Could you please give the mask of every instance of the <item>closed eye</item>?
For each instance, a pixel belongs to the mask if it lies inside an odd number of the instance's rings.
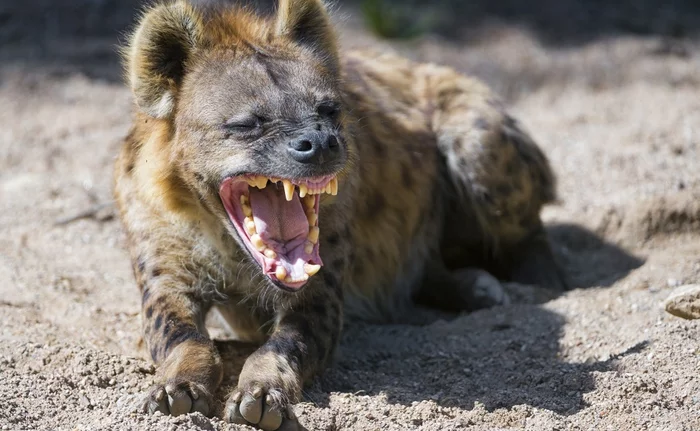
[[[233,118],[229,120],[223,125],[224,129],[230,132],[248,133],[256,131],[261,129],[263,121],[261,117],[253,115],[249,115],[251,116],[237,117]]]

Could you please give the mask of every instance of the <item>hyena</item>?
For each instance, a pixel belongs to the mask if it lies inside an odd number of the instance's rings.
[[[157,4],[146,10],[124,51],[128,81],[137,105],[133,126],[125,141],[115,167],[115,192],[142,301],[143,336],[161,379],[145,398],[144,410],[176,415],[192,412],[214,414],[212,395],[222,380],[222,360],[205,327],[205,315],[215,308],[239,339],[261,345],[246,361],[222,414],[230,422],[254,425],[264,430],[295,429],[298,425],[290,406],[299,401],[303,385],[323,370],[333,356],[345,316],[381,321],[399,319],[412,303],[459,311],[509,303],[500,281],[564,290],[566,284],[554,260],[540,217],[541,207],[555,198],[555,179],[546,157],[484,84],[440,65],[415,63],[394,55],[363,51],[340,52],[326,8],[320,0],[280,0],[275,14],[263,17],[238,6],[202,7],[181,0]]]

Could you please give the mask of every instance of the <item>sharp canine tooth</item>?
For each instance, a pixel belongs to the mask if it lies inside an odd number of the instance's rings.
[[[313,252],[314,244],[310,243],[312,242],[307,242],[305,245],[304,250],[306,254],[310,254]]]
[[[307,238],[311,243],[316,244],[318,241],[320,231],[319,228],[314,226],[310,228]]]
[[[251,244],[259,251],[261,252],[266,249],[264,241],[262,239],[259,234],[255,234],[250,237]]]
[[[307,263],[304,266],[305,273],[309,276],[313,276],[314,275],[320,270],[321,266],[322,265],[316,265]]]
[[[277,253],[273,250],[269,248],[268,248],[264,250],[264,255],[269,258],[272,259],[276,259],[277,257]]]
[[[301,184],[300,186],[299,184],[299,194],[300,198],[304,198],[307,194],[308,192],[308,188],[305,184]]]
[[[338,192],[338,181],[337,177],[335,177],[331,180],[330,184],[331,188],[331,194],[335,196]]]
[[[282,180],[285,192],[285,196],[287,201],[291,201],[293,199],[295,186],[289,181],[287,180]]]
[[[249,205],[245,204],[242,204],[241,207],[243,212],[246,217],[251,217],[252,215],[252,209]]]
[[[279,281],[286,281],[287,276],[287,272],[285,268],[281,266],[278,266],[276,269],[275,274]]]

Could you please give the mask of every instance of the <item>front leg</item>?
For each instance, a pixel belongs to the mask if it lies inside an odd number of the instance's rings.
[[[322,371],[331,358],[337,344],[342,325],[342,293],[333,275],[325,274],[324,280],[306,288],[315,290],[314,294],[292,310],[280,312],[276,318],[276,325],[270,338],[255,352],[246,361],[240,374],[237,387],[229,397],[225,411],[225,419],[234,423],[254,425],[266,431],[282,429],[287,430],[299,429],[298,424],[291,408],[292,404],[300,401],[303,385]]]
[[[142,292],[142,314],[144,338],[153,360],[158,366],[159,383],[150,390],[143,402],[143,411],[151,413],[159,411],[165,414],[179,415],[197,411],[205,415],[212,413],[212,395],[222,379],[222,366],[219,354],[212,341],[208,338],[203,319],[207,306],[193,286],[198,285],[192,273],[182,271],[178,265],[170,263],[179,261],[160,256],[157,260],[146,262],[138,257],[134,265]]]

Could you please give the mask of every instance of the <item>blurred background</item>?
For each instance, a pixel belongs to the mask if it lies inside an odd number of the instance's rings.
[[[520,57],[535,45],[560,50],[573,47],[580,47],[603,40],[630,37],[652,42],[649,49],[660,55],[686,57],[690,55],[689,44],[700,32],[700,2],[693,0],[540,0],[530,1],[508,0],[337,0],[330,3],[335,11],[334,16],[343,29],[345,46],[368,42],[363,34],[358,38],[357,32],[399,45],[399,49],[409,49],[417,56],[449,63],[474,73],[487,80],[508,96],[519,90],[499,80],[512,78],[503,70],[507,65],[485,64],[481,61],[468,61],[453,52],[455,48],[480,45],[486,40],[493,42],[517,34],[529,41],[511,42]],[[120,80],[120,73],[115,46],[132,26],[139,10],[147,2],[136,0],[37,0],[15,1],[0,1],[0,69],[16,65],[51,68],[56,73],[78,71],[92,77],[110,80]],[[274,9],[272,0],[239,0],[263,11]],[[525,76],[518,85],[521,90],[527,90],[537,76]],[[449,53],[424,53],[437,46]],[[196,0],[201,3],[227,0]]]

